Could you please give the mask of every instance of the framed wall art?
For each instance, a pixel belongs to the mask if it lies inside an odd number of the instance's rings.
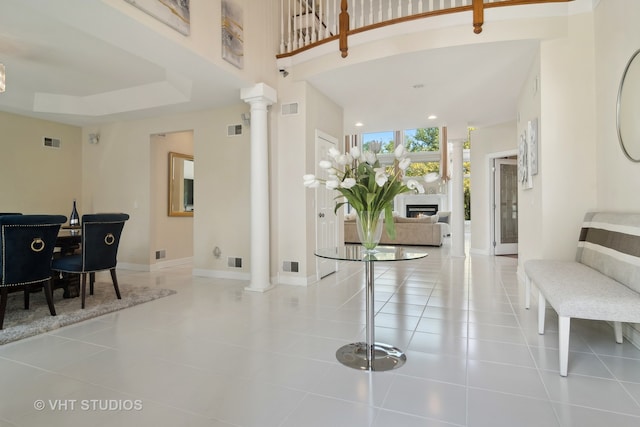
[[[528,124],[528,145],[529,175],[538,175],[538,119],[536,118],[529,121]]]
[[[221,6],[222,8],[222,58],[240,69],[244,67],[243,46],[243,12],[242,7],[229,0],[222,0]]]
[[[185,35],[190,35],[190,0],[124,0],[136,7]]]
[[[521,185],[521,189],[529,189],[533,187],[532,177],[529,170],[529,152],[527,138],[527,131],[523,129],[523,131],[519,138],[518,151],[518,179]]]

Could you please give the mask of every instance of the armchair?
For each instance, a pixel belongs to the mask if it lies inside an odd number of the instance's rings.
[[[0,329],[2,329],[7,302],[9,292],[24,290],[24,301],[25,309],[29,309],[29,296],[30,291],[43,286],[49,310],[52,316],[56,315],[52,298],[51,281],[51,263],[57,235],[61,225],[67,220],[65,216],[59,215],[6,215],[0,217],[0,245],[1,249],[0,262]]]
[[[121,234],[125,223],[129,218],[128,214],[120,213],[108,214],[86,214],[82,216],[81,231],[81,253],[63,256],[52,261],[52,270],[56,271],[81,275],[81,288],[82,308],[85,308],[87,274],[90,274],[90,294],[93,294],[96,271],[109,270],[117,298],[121,299],[116,275],[117,255]]]

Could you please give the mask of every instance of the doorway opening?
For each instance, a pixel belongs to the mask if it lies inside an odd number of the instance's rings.
[[[518,193],[517,160],[516,153],[493,157],[490,159],[492,175],[491,184],[491,206],[490,225],[491,251],[493,255],[502,255],[517,256],[518,250]]]

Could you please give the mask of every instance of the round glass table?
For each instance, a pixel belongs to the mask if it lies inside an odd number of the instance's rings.
[[[336,353],[337,360],[348,367],[362,370],[377,371],[385,371],[397,368],[403,365],[406,360],[406,355],[399,349],[391,345],[375,342],[374,279],[374,262],[381,262],[414,260],[426,257],[428,253],[418,248],[397,246],[378,246],[374,252],[367,252],[363,246],[357,245],[347,245],[338,247],[319,249],[314,252],[316,256],[333,260],[363,262],[365,263],[366,292],[366,341],[348,344],[338,349]]]

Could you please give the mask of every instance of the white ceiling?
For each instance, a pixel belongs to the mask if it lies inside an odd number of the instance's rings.
[[[515,120],[517,99],[535,56],[539,45],[537,41],[509,41],[511,42],[486,43],[404,54],[338,69],[310,78],[310,82],[318,89],[343,106],[346,133],[373,132],[387,130],[446,125],[457,137],[464,137],[468,126],[480,127]],[[428,115],[437,115],[437,120],[427,120]],[[354,127],[357,121],[364,125],[359,128]]]
[[[251,84],[216,66],[202,57],[183,48],[173,39],[140,24],[121,11],[100,0],[67,1],[63,0],[2,0],[0,12],[0,62],[6,66],[6,92],[0,95],[0,110],[81,126],[87,126],[117,120],[123,120],[192,111],[231,105],[240,102],[240,89]],[[123,1],[119,8],[135,8]],[[135,9],[134,13],[145,14]]]
[[[65,1],[61,0],[2,0],[0,19],[0,62],[6,64],[7,90],[0,97],[0,110],[81,126],[96,125],[100,123],[221,107],[239,103],[240,88],[254,84],[240,79],[127,16],[117,9],[100,0]],[[535,40],[482,44],[404,54],[370,62],[347,66],[310,77],[310,83],[343,107],[346,133],[365,132],[447,124],[452,136],[458,128],[463,136],[468,125],[479,127],[516,119],[516,100],[538,47]],[[430,114],[438,115],[438,120],[431,122],[425,118]],[[352,127],[357,120],[365,124],[362,128]],[[121,8],[133,7],[123,1]]]

